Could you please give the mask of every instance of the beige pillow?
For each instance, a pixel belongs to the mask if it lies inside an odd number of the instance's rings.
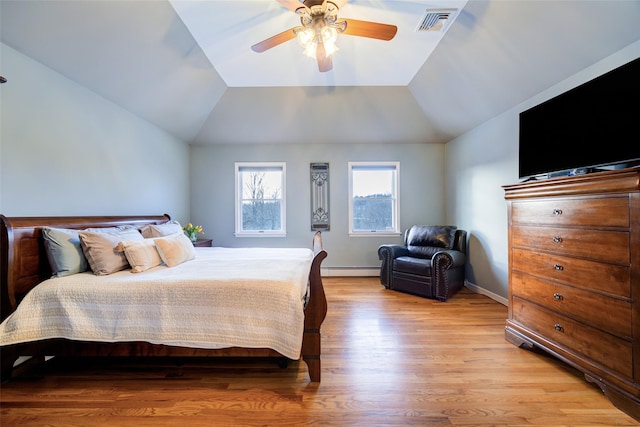
[[[150,224],[143,226],[140,230],[144,238],[149,238],[169,236],[174,234],[183,232],[181,225],[176,221],[170,223],[156,224]]]
[[[83,251],[94,274],[99,275],[107,275],[128,268],[129,264],[124,253],[114,250],[120,241],[144,240],[142,236],[137,230],[125,230],[123,231],[96,232],[86,231],[79,231],[79,236]]]
[[[159,254],[155,244],[154,239],[146,239],[142,240],[126,241],[119,242],[115,251],[124,252],[127,260],[131,268],[131,273],[138,273],[143,272],[151,268],[159,265],[163,262]]]
[[[170,236],[155,238],[155,243],[160,256],[163,261],[169,268],[195,258],[195,250],[191,241],[181,232]]]

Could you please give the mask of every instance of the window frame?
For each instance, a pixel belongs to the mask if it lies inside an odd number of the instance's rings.
[[[349,161],[348,166],[348,222],[349,236],[354,237],[396,236],[400,234],[400,161]],[[392,196],[393,200],[392,209],[392,229],[388,230],[353,230],[354,212],[354,199],[353,192],[354,170],[365,168],[386,168],[395,170],[395,182],[392,183]]]
[[[286,237],[286,162],[235,162],[235,237]],[[280,214],[281,226],[280,230],[243,230],[242,211],[243,197],[241,173],[244,169],[249,169],[247,168],[268,170],[279,169],[281,173],[281,189],[282,193]]]

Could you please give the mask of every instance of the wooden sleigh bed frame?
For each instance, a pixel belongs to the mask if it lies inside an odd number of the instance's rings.
[[[25,295],[34,287],[52,276],[41,231],[43,226],[77,229],[131,225],[141,227],[147,224],[161,224],[170,221],[170,215],[158,216],[87,216],[65,217],[6,217],[0,214],[0,322],[11,314]],[[9,379],[16,360],[22,356],[41,358],[48,356],[73,357],[95,356],[100,357],[215,357],[239,358],[243,357],[276,358],[281,361],[289,360],[274,350],[267,348],[246,348],[234,347],[219,349],[202,349],[153,344],[139,341],[110,343],[53,339],[0,347],[1,373],[3,382]],[[309,297],[304,313],[304,329],[301,356],[308,368],[311,382],[319,382],[321,378],[321,341],[320,328],[327,311],[327,304],[319,267],[327,254],[322,245],[321,235],[318,231],[313,238],[314,255],[309,274]]]

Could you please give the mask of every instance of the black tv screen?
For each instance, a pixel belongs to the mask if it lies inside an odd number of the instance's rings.
[[[640,57],[630,62],[538,105],[520,113],[519,120],[519,178],[523,180],[534,178],[547,178],[552,176],[580,174],[598,170],[632,166],[640,163]]]

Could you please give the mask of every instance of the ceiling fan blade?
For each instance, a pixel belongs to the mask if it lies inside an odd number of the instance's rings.
[[[295,13],[297,9],[307,7],[299,0],[277,0],[278,2],[290,10]]]
[[[398,26],[372,22],[350,19],[338,20],[341,21],[346,21],[346,27],[342,34],[365,37],[389,41],[396,35]]]
[[[320,42],[317,44],[316,53],[319,71],[324,72],[328,71],[332,69],[332,61],[331,56],[326,54],[326,50],[324,44]]]
[[[254,51],[260,53],[292,39],[296,37],[296,35],[294,32],[294,28],[292,28],[273,36],[253,45],[251,48]]]

